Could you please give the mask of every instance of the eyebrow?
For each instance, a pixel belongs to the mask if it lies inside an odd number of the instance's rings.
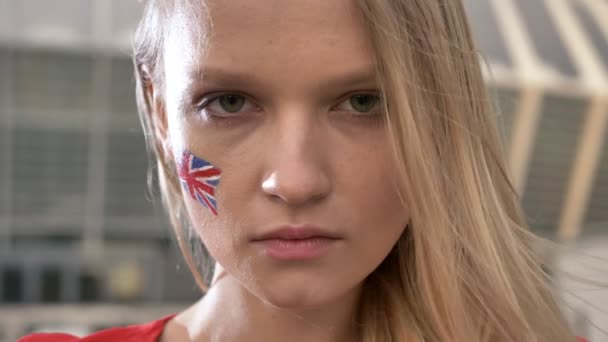
[[[228,70],[216,67],[206,67],[204,68],[191,70],[189,77],[193,83],[199,86],[237,87],[248,89],[267,89],[271,86],[256,75],[252,73],[243,72]],[[377,80],[375,69],[370,65],[365,67],[355,68],[332,76],[328,79],[321,79],[317,81],[316,88],[322,91],[330,91],[334,89],[347,87],[351,88],[376,86]]]
[[[341,74],[337,75],[330,79],[323,80],[319,82],[322,87],[326,87],[326,89],[332,89],[344,87],[353,87],[376,86],[377,82],[378,82],[375,70],[371,65],[369,67],[358,69]]]
[[[225,86],[236,85],[253,88],[263,86],[264,82],[253,75],[245,73],[230,71],[224,69],[212,67],[205,67],[207,68],[191,70],[189,76],[190,80],[196,84],[200,83]]]

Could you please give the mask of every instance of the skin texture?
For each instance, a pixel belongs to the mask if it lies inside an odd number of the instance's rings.
[[[408,210],[400,201],[394,187],[396,173],[380,108],[361,115],[348,99],[355,94],[377,94],[371,46],[359,12],[351,1],[298,0],[290,1],[210,0],[207,8],[212,24],[209,28],[178,10],[172,18],[164,49],[164,90],[162,98],[163,143],[178,160],[185,149],[222,169],[221,182],[215,191],[219,210],[217,216],[188,196],[184,197],[194,229],[218,263],[211,289],[203,299],[171,321],[162,337],[163,341],[352,341],[354,330],[350,324],[362,281],[383,261],[409,222]],[[312,260],[287,262],[271,259],[249,240],[253,237],[286,225],[313,224],[342,237],[321,257]],[[227,115],[217,100],[202,108],[201,103],[221,93],[239,94],[246,101],[239,113]],[[201,28],[205,37],[196,34]]]

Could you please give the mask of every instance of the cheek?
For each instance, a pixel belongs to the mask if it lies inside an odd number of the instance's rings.
[[[390,251],[402,234],[410,218],[409,210],[401,200],[395,185],[397,174],[395,168],[391,165],[389,156],[381,156],[374,158],[368,158],[370,162],[358,165],[358,172],[348,177],[351,183],[347,185],[353,191],[348,197],[351,202],[349,211],[354,214],[350,220],[357,245],[356,249],[372,264],[378,265]]]
[[[235,157],[233,152],[227,153],[226,148],[212,131],[205,129],[190,116],[186,114],[178,114],[175,107],[169,117],[169,133],[168,137],[181,190],[183,199],[193,228],[215,256],[214,250],[220,253],[232,250],[233,242],[238,226],[233,223],[237,221],[239,212],[235,210],[234,202],[243,178],[240,174],[234,175],[234,169],[239,170],[243,167],[230,161],[243,159]]]
[[[182,188],[182,195],[192,227],[214,259],[229,268],[242,258],[241,251],[238,247],[238,238],[242,232],[238,219],[240,212],[235,209],[234,200],[239,197],[237,191],[239,184],[234,182],[240,179],[230,172],[226,173],[211,162],[201,157],[202,153],[186,150],[175,156],[179,180]],[[198,151],[199,144],[189,144],[192,150]],[[229,164],[221,160],[227,170],[231,170]],[[214,155],[212,150],[210,155]]]
[[[342,191],[347,193],[346,197],[356,208],[360,218],[367,222],[372,221],[379,222],[400,220],[407,221],[408,215],[407,206],[401,202],[397,186],[397,181],[400,177],[392,157],[386,136],[379,136],[376,143],[365,144],[348,155],[341,161],[340,174],[337,178],[341,184]]]
[[[401,204],[398,196],[392,187],[383,188],[380,184],[377,188],[366,192],[367,196],[367,201],[358,205],[361,208],[367,206],[367,209],[361,209],[358,217],[359,221],[364,223],[359,229],[358,233],[362,240],[360,241],[367,245],[363,248],[373,254],[382,254],[390,251],[401,235],[409,220],[409,213],[406,207]],[[373,194],[374,190],[377,193]],[[380,191],[383,189],[387,191]]]
[[[174,155],[177,173],[181,187],[183,200],[185,204],[193,229],[206,241],[210,242],[207,246],[216,246],[219,241],[216,227],[221,226],[222,207],[218,198],[217,193],[222,177],[222,171],[209,161],[199,156],[188,150],[184,150]]]
[[[241,229],[233,214],[227,211],[220,195],[218,198],[218,216],[211,214],[209,210],[196,201],[187,198],[185,203],[191,224],[191,228],[201,241],[212,257],[224,267],[229,270],[234,270],[238,264],[239,260],[243,259],[242,251],[238,246],[238,236]]]

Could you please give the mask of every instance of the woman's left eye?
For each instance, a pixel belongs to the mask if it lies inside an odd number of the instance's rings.
[[[358,115],[365,115],[376,114],[378,111],[378,107],[380,103],[380,96],[376,94],[356,94],[351,96],[339,104],[335,109],[351,112],[353,112]]]
[[[255,110],[257,108],[245,97],[238,94],[223,94],[204,100],[200,106],[200,109],[205,111],[209,115],[221,117],[229,117],[237,115],[241,113]]]

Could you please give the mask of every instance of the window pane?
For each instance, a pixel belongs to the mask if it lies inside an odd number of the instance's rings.
[[[23,280],[23,276],[21,270],[16,267],[7,267],[2,271],[3,275],[2,279],[3,295],[2,301],[9,303],[14,303],[23,301],[23,289],[24,285]]]
[[[79,281],[80,300],[84,302],[90,302],[99,300],[99,292],[98,281],[97,277],[87,273],[81,273]]]
[[[544,1],[514,0],[524,20],[525,29],[529,34],[538,54],[546,65],[565,76],[573,78],[577,77],[578,73],[571,60],[553,19]]]
[[[147,198],[147,155],[143,135],[126,132],[114,132],[110,134],[109,144],[107,178],[107,187],[105,208],[107,216],[148,216],[152,214],[152,204]]]
[[[531,226],[539,233],[553,238],[559,218],[567,185],[575,155],[585,111],[587,107],[587,101],[580,99],[571,99],[550,95],[546,95],[543,102],[543,112],[539,122],[539,126],[532,153],[526,188],[523,197],[523,205]]]
[[[46,129],[68,128],[75,129],[86,128],[92,101],[92,57],[56,52],[38,52],[18,51],[15,56],[13,72],[15,92],[15,106],[19,115],[15,115],[15,123],[20,126],[33,127],[42,127]]]
[[[502,34],[498,27],[496,15],[489,1],[465,0],[464,2],[469,18],[474,37],[484,57],[487,57],[489,62],[499,63],[508,67],[512,66],[511,58],[506,48]]]
[[[137,114],[137,109],[135,103],[135,83],[133,73],[133,68],[131,60],[126,58],[115,58],[112,60],[111,91],[111,112],[110,127],[114,130],[133,130],[140,131],[140,126]]]
[[[13,188],[13,209],[16,215],[32,215],[38,217],[47,215],[58,217],[82,217],[84,210],[84,201],[86,186],[86,171],[88,138],[86,132],[72,132],[68,131],[60,132],[31,128],[21,128],[14,131],[12,174]]]
[[[61,273],[59,269],[55,268],[51,268],[42,270],[41,279],[41,302],[56,302],[60,301],[61,297]]]

